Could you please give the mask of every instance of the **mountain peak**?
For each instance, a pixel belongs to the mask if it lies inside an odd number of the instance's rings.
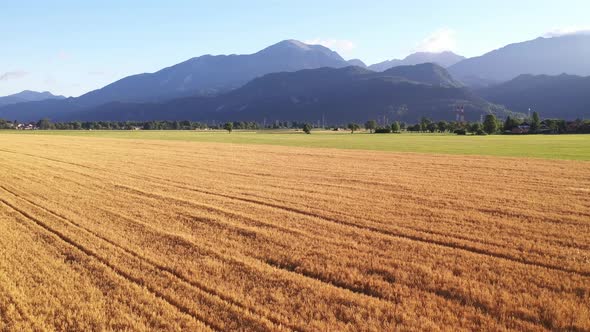
[[[300,48],[303,49],[308,50],[310,49],[310,45],[304,43],[298,40],[292,39],[288,39],[290,40],[285,40],[281,42],[278,43],[280,44],[287,45]]]
[[[40,92],[29,90],[24,90],[20,92],[12,95],[10,96],[15,97],[25,97],[32,96],[51,97],[63,97],[61,96],[53,95],[51,92],[47,91]]]
[[[65,96],[57,96],[47,91],[42,92],[38,92],[29,90],[25,90],[18,93],[4,97],[0,97],[0,106],[29,102],[46,100],[51,99],[65,99]]]
[[[432,52],[422,51],[415,52],[407,56],[406,59],[413,56],[420,55],[458,55],[452,51],[447,50],[447,51],[436,52]]]
[[[55,95],[48,91],[39,92],[30,90],[23,90],[21,92],[7,96],[1,98],[9,98],[7,97],[16,98],[20,98],[25,99],[29,101],[33,101],[41,100],[41,98],[46,99],[54,98],[55,99],[62,99],[66,97],[62,96]]]
[[[345,60],[336,52],[324,46],[320,45],[313,45],[307,44],[298,40],[288,39],[275,44],[268,47],[257,53],[260,54],[276,54],[278,55],[286,53],[302,53],[317,52],[330,57],[341,61]]]
[[[349,65],[365,68],[367,68],[367,66],[362,60],[358,59],[352,59],[347,61]]]
[[[300,41],[291,39],[292,40],[285,40],[266,48],[255,54],[255,55],[269,58],[273,61],[288,61],[288,59],[302,58],[306,58],[311,61],[316,62],[320,65],[305,66],[299,69],[315,68],[324,66],[335,67],[343,67],[347,65],[346,61],[336,52],[322,45],[312,45],[306,44]]]
[[[310,51],[313,49],[313,45],[309,45],[297,40],[291,39],[287,39],[289,40],[284,40],[268,47],[262,50],[261,52],[280,49],[295,50]]]

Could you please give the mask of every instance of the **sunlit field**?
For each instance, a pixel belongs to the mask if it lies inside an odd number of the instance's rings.
[[[253,132],[235,131],[230,134],[224,131],[0,131],[0,135],[5,134],[49,135],[112,138],[170,140],[248,144],[262,144],[288,146],[333,148],[425,153],[479,155],[544,158],[551,159],[590,160],[590,135],[518,135],[466,136],[431,134],[377,134],[323,131],[313,131],[311,135],[305,135],[302,131],[286,130]]]
[[[182,132],[40,132],[0,136],[0,330],[209,330],[288,331],[503,330],[590,330],[590,163],[581,161],[410,153],[398,151],[486,154],[518,154],[541,157],[558,148],[561,158],[587,159],[587,136],[475,137],[397,135],[210,133]],[[310,148],[331,146],[385,150],[391,152]],[[533,147],[535,140],[548,146]],[[215,142],[252,143],[257,144],[223,144]]]

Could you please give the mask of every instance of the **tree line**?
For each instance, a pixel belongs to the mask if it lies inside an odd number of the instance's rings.
[[[474,134],[479,135],[520,133],[525,134],[545,133],[556,134],[579,133],[590,133],[590,120],[578,120],[568,121],[561,119],[546,119],[541,121],[540,116],[535,112],[530,119],[521,119],[508,117],[503,120],[497,118],[492,114],[487,114],[482,122],[434,121],[424,116],[418,123],[412,124],[396,121],[390,124],[380,125],[374,120],[369,120],[362,125],[355,123],[326,127],[305,122],[291,121],[276,121],[270,124],[254,122],[246,122],[242,121],[219,123],[208,123],[189,121],[127,121],[123,122],[111,121],[97,121],[83,122],[79,121],[65,122],[52,122],[48,119],[42,119],[34,123],[20,123],[16,121],[8,121],[0,119],[0,129],[28,129],[51,130],[204,130],[209,129],[226,130],[230,133],[235,130],[283,129],[285,128],[300,129],[309,134],[316,128],[339,130],[343,129],[348,130],[353,134],[363,128],[370,133],[392,133],[409,132],[432,133],[454,133],[460,135]]]
[[[42,130],[182,130],[227,129],[230,123],[232,129],[243,130],[276,129],[292,128],[297,129],[303,129],[307,126],[312,126],[306,122],[290,121],[278,121],[267,124],[260,123],[252,121],[218,122],[211,122],[207,123],[203,122],[186,121],[87,121],[53,122],[47,118],[34,122],[21,123],[17,121],[9,121],[0,119],[0,129],[17,129],[28,126]]]
[[[184,130],[223,129],[224,123],[216,124],[209,124],[200,122],[188,121],[144,121],[146,122],[132,121],[119,122],[113,121],[93,121],[83,122],[79,121],[65,122],[52,122],[48,119],[42,119],[37,122],[29,123],[20,123],[16,121],[11,122],[0,119],[0,129],[18,129],[23,127],[30,126],[40,130]],[[260,129],[259,123],[253,122],[234,122],[232,128],[239,129],[246,129],[255,130]]]
[[[534,112],[530,119],[521,119],[508,117],[504,120],[498,119],[495,115],[491,114],[486,115],[483,122],[432,121],[432,120],[423,116],[418,123],[409,125],[404,122],[400,122],[396,121],[391,124],[379,126],[376,120],[370,120],[364,123],[364,128],[371,133],[399,133],[403,131],[409,132],[430,133],[454,133],[460,135],[472,134],[477,135],[506,134],[560,134],[583,133],[590,133],[590,120],[583,120],[579,119],[572,121],[568,121],[561,119],[549,119],[541,120],[537,112]],[[350,123],[345,127],[352,133],[361,129],[360,125],[356,123]]]

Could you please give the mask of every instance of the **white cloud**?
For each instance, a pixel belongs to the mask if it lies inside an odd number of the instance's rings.
[[[456,47],[456,39],[455,37],[456,33],[453,29],[445,28],[441,28],[432,33],[418,44],[415,50],[421,52],[429,52],[436,53],[446,51],[453,51]]]
[[[27,75],[28,75],[28,73],[24,71],[9,71],[11,72],[7,72],[0,74],[0,81],[4,81],[13,79],[17,79],[22,78]]]
[[[351,51],[356,48],[355,43],[349,40],[326,39],[316,38],[317,39],[307,40],[303,42],[309,45],[321,45],[329,48],[340,53],[347,53]]]
[[[571,35],[590,34],[590,27],[563,27],[561,28],[557,28],[550,31],[544,34],[543,37],[549,38],[553,37],[557,37]]]

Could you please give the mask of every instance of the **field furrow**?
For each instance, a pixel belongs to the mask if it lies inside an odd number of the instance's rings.
[[[191,330],[351,330],[466,330],[590,330],[590,166],[588,162],[354,151],[208,143],[10,135],[0,138],[0,255],[0,307],[1,329],[70,329]],[[83,303],[77,311],[69,307]]]

